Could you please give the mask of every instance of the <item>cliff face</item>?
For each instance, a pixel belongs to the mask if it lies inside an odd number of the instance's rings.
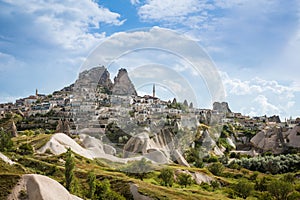
[[[120,69],[117,76],[114,79],[114,83],[112,89],[112,94],[119,95],[137,95],[137,93],[134,86],[131,81],[129,77],[126,69]]]
[[[213,105],[213,110],[218,111],[218,112],[226,114],[227,113],[231,113],[231,111],[229,107],[227,102],[221,102],[223,103],[218,102],[214,102]]]
[[[282,153],[289,148],[294,148],[299,149],[300,147],[300,126],[295,126],[295,127],[285,132],[280,128],[275,127],[270,129],[264,130],[256,134],[250,141],[253,146],[261,151],[264,152],[270,151],[275,154]]]
[[[87,70],[84,71],[80,73],[78,78],[75,83],[75,91],[82,91],[84,90],[88,92],[92,92],[99,87],[103,89],[99,90],[102,92],[115,94],[116,95],[137,95],[137,93],[134,86],[131,81],[129,77],[126,69],[120,69],[117,75],[114,79],[114,83],[113,84],[110,78],[110,74],[107,69],[103,66],[101,67],[97,67]],[[73,85],[72,88],[73,90]]]
[[[75,88],[79,89],[80,88],[89,88],[93,89],[97,87],[97,86],[101,86],[109,90],[112,88],[112,83],[110,79],[110,75],[106,68],[103,66],[101,67],[97,67],[87,70],[84,71],[80,73],[78,78],[75,83]]]

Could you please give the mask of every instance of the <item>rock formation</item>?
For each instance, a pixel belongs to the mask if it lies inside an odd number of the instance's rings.
[[[144,155],[145,157],[158,163],[168,163],[171,158],[180,164],[185,166],[189,166],[189,165],[180,152],[178,148],[178,142],[173,133],[164,128],[160,133],[153,135],[150,139],[148,131],[143,132],[130,138],[129,141],[125,144],[123,154],[124,152],[124,157],[130,157],[134,155],[139,154]]]
[[[27,174],[22,176],[19,182],[14,188],[12,192],[8,197],[8,200],[11,200],[20,199],[19,196],[21,192],[26,193],[27,197],[26,199],[33,200],[67,200],[80,200],[82,199],[78,197],[69,193],[63,186],[56,181],[46,176],[35,174]]]
[[[214,111],[218,111],[220,113],[225,113],[223,114],[231,113],[231,111],[229,107],[227,102],[221,102],[223,103],[218,102],[214,102],[213,105],[213,109]]]
[[[18,133],[17,128],[14,122],[15,121],[12,121],[11,128],[11,133],[12,137],[17,137],[18,135]]]
[[[56,129],[56,132],[59,133],[64,133],[68,135],[70,135],[70,124],[68,120],[61,120],[61,118],[58,122]]]
[[[131,81],[128,75],[127,70],[122,68],[122,69],[119,70],[118,74],[114,79],[114,83],[112,89],[112,94],[119,95],[137,95],[137,93],[134,86]]]
[[[293,129],[284,130],[284,128],[275,127],[266,129],[261,131],[254,136],[250,141],[254,148],[260,151],[261,152],[268,152],[268,151],[273,153],[276,154],[282,153],[286,151],[288,152],[289,148],[293,148],[300,149],[300,126],[298,125],[292,128]]]
[[[284,133],[286,140],[286,144],[288,147],[299,148],[300,150],[300,125],[295,126],[294,128],[289,130],[285,133]]]

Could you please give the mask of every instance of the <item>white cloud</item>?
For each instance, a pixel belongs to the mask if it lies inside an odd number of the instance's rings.
[[[20,19],[20,26],[31,26],[29,30],[30,32],[25,39],[29,39],[53,45],[58,45],[65,49],[72,50],[77,50],[82,49],[86,50],[92,47],[102,39],[105,37],[105,33],[93,33],[92,29],[99,29],[101,24],[109,24],[118,26],[123,24],[125,20],[120,20],[121,17],[119,13],[112,12],[106,8],[99,6],[96,2],[88,0],[76,1],[51,1],[21,0],[19,1],[8,1],[11,5],[9,14],[16,13],[19,15],[23,15],[33,20],[28,24],[22,24],[22,19]]]
[[[279,109],[278,107],[274,105],[269,102],[267,97],[263,95],[258,95],[254,100],[254,102],[258,103],[258,106],[255,108],[261,113],[270,114],[268,115],[273,114],[279,114]]]
[[[272,80],[266,80],[256,77],[249,80],[245,81],[235,78],[231,78],[227,73],[221,72],[221,74],[225,89],[227,98],[230,104],[234,108],[233,110],[241,111],[245,114],[252,116],[268,115],[272,115],[276,114],[281,116],[281,118],[285,117],[289,117],[291,115],[296,116],[298,115],[297,111],[300,105],[298,104],[296,99],[299,94],[299,88],[293,83],[280,84],[276,81]]]
[[[130,0],[131,4],[134,5],[139,4],[141,2],[138,0]]]

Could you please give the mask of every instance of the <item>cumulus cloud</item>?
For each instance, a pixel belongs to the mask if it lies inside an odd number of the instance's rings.
[[[281,115],[281,117],[287,117],[290,115],[298,115],[296,110],[299,105],[296,104],[296,95],[300,93],[297,87],[294,83],[288,83],[284,85],[277,82],[273,80],[265,80],[261,78],[256,77],[249,80],[244,81],[237,78],[231,78],[228,74],[224,72],[220,72],[224,85],[226,92],[227,98],[232,106],[236,109],[240,110],[244,113],[252,116],[265,115],[275,115],[273,114]]]
[[[120,14],[112,12],[108,9],[98,5],[97,3],[89,0],[77,1],[51,1],[22,0],[18,1],[6,1],[5,10],[6,17],[11,18],[21,16],[25,19],[18,18],[18,26],[26,26],[30,27],[26,31],[24,40],[31,40],[54,45],[58,45],[66,49],[70,49],[74,50],[82,48],[90,48],[98,41],[104,38],[105,33],[99,33],[91,31],[94,29],[99,29],[101,24],[109,24],[118,26],[123,24],[125,20],[121,20]]]
[[[42,92],[49,93],[61,88],[73,82],[77,75],[78,69],[84,58],[94,47],[106,37],[105,31],[101,29],[103,25],[110,26],[121,26],[125,21],[119,13],[113,12],[97,3],[91,0],[72,1],[72,0],[63,1],[29,0],[24,0],[14,1],[6,0],[0,2],[0,23],[1,27],[6,27],[0,29],[0,52],[2,52],[0,62],[1,73],[4,69],[6,74],[0,73],[0,79],[1,91],[6,93],[6,96],[22,96],[29,95],[36,87]]]

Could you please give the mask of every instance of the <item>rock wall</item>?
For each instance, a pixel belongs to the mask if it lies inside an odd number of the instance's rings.
[[[122,69],[119,70],[118,74],[114,79],[114,83],[112,89],[112,94],[119,95],[137,95],[137,93],[134,86],[131,81],[128,75],[127,70],[122,68]]]

